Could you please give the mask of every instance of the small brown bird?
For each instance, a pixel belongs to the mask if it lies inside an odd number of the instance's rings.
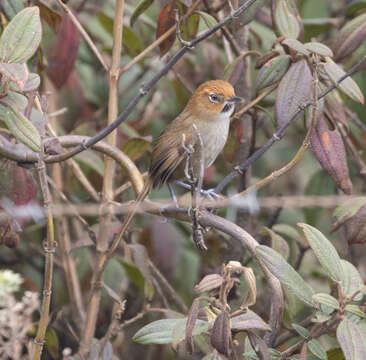
[[[186,166],[188,155],[187,149],[193,150],[191,156],[193,172],[199,174],[201,156],[203,159],[205,168],[211,166],[225,145],[229,131],[230,117],[234,110],[234,103],[242,100],[236,96],[231,84],[222,80],[212,80],[201,84],[194,93],[181,113],[168,125],[159,138],[154,148],[148,177],[142,190],[136,199],[136,207],[126,218],[121,228],[120,237],[124,233],[136,212],[138,203],[144,200],[152,188],[184,178],[185,174],[184,170]],[[203,149],[199,152],[195,151],[202,144]]]

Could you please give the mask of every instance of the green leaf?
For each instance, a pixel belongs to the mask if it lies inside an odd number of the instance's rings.
[[[132,161],[134,161],[138,159],[150,148],[151,142],[143,138],[129,138],[123,145],[121,149]]]
[[[203,22],[206,26],[209,29],[215,26],[217,23],[216,19],[214,17],[207,13],[202,11],[196,11],[196,13],[200,15],[202,17],[203,21]]]
[[[366,316],[364,312],[363,312],[359,306],[353,304],[349,304],[345,306],[345,311],[357,316],[357,317],[362,318],[366,318]]]
[[[132,14],[130,20],[130,26],[132,27],[139,16],[144,12],[151,6],[154,1],[155,0],[141,0],[138,4],[136,8]]]
[[[41,139],[37,129],[35,127],[22,113],[15,109],[1,105],[0,106],[0,117],[6,124],[8,128],[11,133],[16,139],[24,144],[32,150],[36,152],[40,152]]]
[[[13,63],[23,63],[30,59],[34,54],[39,46],[42,35],[42,30],[38,7],[28,7],[18,13],[6,27],[0,39],[0,58],[2,62]]]
[[[346,319],[344,319],[340,324],[337,329],[336,336],[337,334],[337,339],[343,351],[346,360],[362,360],[366,359],[366,351],[365,334],[361,330],[358,325]]]
[[[273,275],[277,277],[283,285],[287,286],[290,291],[306,304],[314,307],[315,303],[312,297],[314,295],[314,291],[292,267],[284,260],[282,256],[272,249],[266,246],[260,246],[256,247],[256,252],[258,256],[264,263],[269,270]]]
[[[360,11],[365,10],[366,10],[366,0],[353,0],[348,6],[346,10],[346,15],[350,16]]]
[[[140,37],[130,28],[126,26],[123,26],[123,30],[122,41],[124,46],[127,50],[128,52],[131,56],[135,56],[139,54],[142,51],[143,47],[144,47]]]
[[[181,35],[182,39],[186,41],[190,41],[195,38],[196,35],[198,30],[200,20],[200,16],[197,14],[192,14],[186,20],[181,23],[181,28],[180,26],[181,31]]]
[[[0,63],[0,74],[1,74],[16,84],[21,91],[24,91],[25,85],[27,82],[29,77],[29,73],[26,64],[18,64],[16,63],[12,64],[4,63]]]
[[[133,340],[139,343],[144,344],[167,344],[172,342],[173,338],[173,333],[174,329],[179,328],[185,329],[187,318],[180,319],[168,319],[158,320],[151,323],[147,325],[142,328],[133,336]],[[211,327],[210,323],[201,320],[197,320],[195,326],[193,333],[193,336],[198,335],[206,331]],[[184,338],[184,330],[182,335]]]
[[[49,329],[46,331],[45,338],[45,346],[48,352],[52,357],[54,359],[58,359],[59,349],[59,342],[57,334],[53,329]]]
[[[332,244],[320,231],[313,227],[307,224],[300,223],[298,224],[302,229],[305,236],[319,261],[322,266],[326,271],[330,278],[337,282],[341,282],[343,278],[342,274],[343,270],[338,253]]]
[[[324,65],[324,69],[327,74],[332,82],[341,90],[348,96],[355,101],[364,104],[364,97],[360,89],[355,81],[350,77],[348,77],[338,84],[339,79],[345,75],[344,71],[341,67],[336,64],[328,57]]]
[[[98,154],[93,151],[85,151],[75,155],[75,159],[79,162],[81,162],[97,172],[100,176],[104,177],[104,163]]]
[[[287,55],[281,55],[274,58],[265,63],[258,72],[256,80],[256,89],[259,90],[267,87],[279,81],[284,75],[288,69],[290,65],[291,61],[291,57]]]
[[[333,53],[331,49],[327,46],[321,43],[317,42],[307,42],[309,43],[305,43],[304,46],[307,50],[313,53],[326,57],[333,57]]]
[[[360,197],[358,198],[354,198],[351,200],[349,200],[337,207],[333,213],[333,216],[337,218],[337,222],[343,222],[349,219],[355,215],[360,209],[362,207],[366,204],[366,197]]]
[[[318,340],[314,339],[311,340],[307,343],[309,350],[317,357],[322,360],[327,360],[327,354],[324,348]]]
[[[363,285],[363,281],[360,274],[354,265],[347,261],[342,259],[341,264],[343,269],[342,290],[343,292],[349,296],[353,296],[356,291],[361,290],[361,289]],[[363,296],[361,292],[354,297],[355,302],[356,301],[361,300]]]
[[[310,53],[304,45],[299,41],[295,39],[290,38],[282,41],[282,43],[298,53],[302,55],[309,56],[310,54]]]
[[[0,7],[1,11],[5,14],[8,19],[10,20],[19,12],[24,9],[24,6],[21,0],[1,0],[0,3]]]
[[[325,293],[318,293],[313,295],[313,299],[320,304],[325,305],[330,308],[338,310],[339,308],[339,303],[337,299],[330,295]]]
[[[278,0],[274,16],[276,25],[280,34],[281,35],[287,38],[297,39],[300,34],[300,25],[296,16],[297,15],[294,11],[295,5],[292,0]]]
[[[328,360],[345,360],[343,353],[341,349],[342,348],[335,348],[327,351]]]
[[[309,339],[310,335],[310,334],[309,330],[305,328],[298,324],[293,323],[292,325],[291,325],[298,334],[305,339]]]
[[[285,260],[288,260],[290,250],[288,244],[284,238],[275,232],[271,229],[264,227],[262,231],[261,231],[269,236],[271,240],[271,247],[276,251],[282,255]]]

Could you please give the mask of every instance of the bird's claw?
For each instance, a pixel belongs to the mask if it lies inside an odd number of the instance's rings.
[[[201,188],[201,193],[202,195],[207,197],[212,200],[220,198],[222,198],[222,196],[220,194],[216,193],[214,188],[210,188],[212,189],[202,190]]]

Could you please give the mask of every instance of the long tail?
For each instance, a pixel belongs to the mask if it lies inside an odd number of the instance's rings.
[[[143,188],[136,198],[135,203],[130,213],[128,213],[124,220],[120,231],[118,235],[113,242],[111,247],[109,250],[110,253],[113,253],[119,244],[124,234],[135,215],[141,202],[146,198],[149,193],[151,189],[153,184],[151,179],[149,178],[148,178],[145,183]]]

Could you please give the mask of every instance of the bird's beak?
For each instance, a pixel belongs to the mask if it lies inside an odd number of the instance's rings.
[[[243,99],[240,97],[236,96],[232,96],[232,97],[227,99],[228,102],[241,102]]]

